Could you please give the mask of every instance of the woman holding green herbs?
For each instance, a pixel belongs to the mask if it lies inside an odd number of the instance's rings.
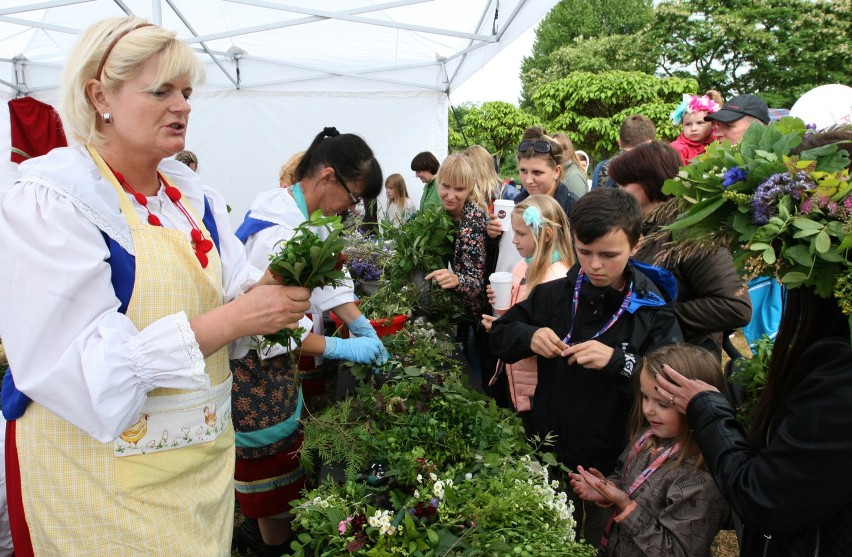
[[[290,535],[289,502],[298,497],[305,483],[298,456],[302,435],[300,424],[304,394],[299,377],[294,374],[288,353],[296,347],[276,345],[270,348],[253,350],[243,359],[233,362],[234,378],[233,418],[236,431],[237,457],[235,487],[242,512],[248,519],[235,530],[234,543],[240,551],[249,548],[262,555],[279,555],[287,549]],[[370,147],[357,135],[340,133],[334,128],[325,128],[313,141],[296,168],[296,183],[288,188],[278,188],[259,194],[236,234],[245,244],[248,260],[257,264],[267,262],[277,243],[292,237],[295,229],[319,209],[326,216],[341,214],[353,208],[362,199],[374,199],[382,188],[382,173]],[[299,368],[307,372],[318,367],[314,356],[364,363],[382,364],[389,356],[371,325],[355,305],[352,281],[347,279],[345,286],[313,289],[310,299],[313,322],[307,320],[299,351],[301,358]],[[348,326],[353,337],[348,339],[323,336],[322,312],[332,309]],[[323,239],[329,233],[321,227],[316,233]]]
[[[459,325],[457,340],[462,343],[463,349],[469,363],[476,376],[474,385],[480,386],[479,359],[474,340],[474,331],[480,315],[487,306],[485,287],[486,231],[488,216],[483,207],[487,205],[480,190],[475,187],[475,172],[469,159],[462,155],[449,155],[441,165],[436,176],[439,197],[444,208],[458,227],[453,254],[447,268],[435,270],[426,275],[426,280],[432,280],[442,289],[456,291],[467,315]]]
[[[747,194],[754,220],[775,219],[782,203],[792,204],[791,219],[805,219],[821,228],[841,229],[845,239],[830,235],[826,255],[831,249],[845,255],[821,261],[815,275],[789,289],[767,375],[767,382],[755,407],[750,434],[746,434],[725,397],[704,381],[690,381],[667,365],[657,379],[657,391],[686,417],[720,492],[742,521],[741,556],[848,555],[852,539],[852,484],[847,479],[852,462],[852,413],[848,410],[852,394],[852,352],[849,319],[852,303],[852,261],[839,248],[850,241],[849,223],[852,219],[852,196],[849,191],[851,129],[806,135],[798,147],[778,154],[775,172]],[[795,226],[775,230],[760,226],[760,242],[784,247],[772,270],[787,278],[794,262],[784,256],[793,248],[806,249],[813,240]],[[761,170],[757,165],[745,165],[735,182],[723,187],[746,189],[748,173]],[[779,128],[792,126],[787,118],[760,133],[776,135],[769,144],[780,145]],[[781,161],[789,156],[817,161],[809,165],[801,161],[792,173]],[[693,220],[683,231],[702,233],[713,224]],[[765,258],[763,250],[746,253],[746,264],[760,264]],[[838,183],[824,187],[815,185],[827,175],[813,170],[817,166]],[[744,153],[755,153],[748,135],[738,148]],[[736,240],[746,245],[758,243],[754,235]],[[787,132],[783,139],[789,144],[799,138]],[[730,204],[733,212],[739,212],[737,204]]]

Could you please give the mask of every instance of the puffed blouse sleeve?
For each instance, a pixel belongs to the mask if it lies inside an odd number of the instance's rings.
[[[0,192],[0,311],[0,331],[15,382],[20,392],[103,443],[114,439],[136,419],[149,391],[158,388],[209,389],[203,358],[185,312],[165,316],[139,331],[119,309],[119,302],[111,282],[108,247],[100,230],[65,196],[35,183],[20,182]],[[226,281],[231,297],[239,290],[238,283],[249,280],[250,270],[242,269],[229,272]],[[226,270],[240,259],[228,240],[225,228],[223,258]]]

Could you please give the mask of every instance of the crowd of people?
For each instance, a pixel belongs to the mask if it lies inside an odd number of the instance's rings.
[[[134,17],[104,20],[84,32],[68,59],[63,88],[64,127],[77,144],[21,164],[19,181],[0,192],[0,330],[10,366],[2,388],[9,518],[16,555],[85,555],[95,546],[111,554],[172,555],[228,555],[231,547],[270,556],[286,553],[291,536],[290,505],[307,482],[298,459],[307,376],[294,372],[290,352],[298,355],[298,368],[307,374],[328,359],[381,365],[390,355],[358,308],[351,279],[340,286],[313,289],[286,286],[267,267],[270,253],[316,211],[333,216],[372,206],[384,187],[387,202],[381,219],[400,227],[419,211],[443,210],[458,227],[453,252],[444,266],[426,270],[433,287],[453,292],[464,311],[456,332],[475,387],[520,417],[529,436],[549,440],[560,464],[572,472],[559,474],[573,502],[580,536],[607,555],[709,555],[713,538],[737,516],[743,555],[843,554],[851,539],[852,493],[841,480],[852,454],[844,435],[852,373],[849,321],[835,301],[804,287],[789,291],[764,393],[749,437],[736,420],[721,367],[723,337],[751,321],[752,304],[729,249],[688,250],[677,245],[669,228],[683,208],[662,186],[716,140],[736,145],[751,126],[770,123],[766,102],[751,94],[724,100],[715,92],[686,96],[671,117],[684,131],[671,145],[656,138],[655,124],[641,113],[627,117],[620,128],[618,153],[589,170],[589,156],[576,149],[568,134],[531,126],[517,141],[518,187],[500,178],[489,150],[479,144],[440,160],[428,150],[414,156],[409,168],[424,185],[419,204],[410,198],[403,174],[384,175],[372,150],[361,137],[328,126],[281,167],[279,186],[257,195],[241,225],[233,231],[224,199],[198,175],[198,156],[185,149],[190,96],[205,75],[197,56],[175,34]],[[852,131],[807,136],[795,155],[832,145],[848,153]],[[304,330],[298,345],[263,347],[257,338],[287,328]],[[512,275],[509,304],[498,308],[489,277],[500,270]],[[345,339],[325,335],[323,314],[332,309],[352,334]],[[232,531],[235,495],[246,520]]]

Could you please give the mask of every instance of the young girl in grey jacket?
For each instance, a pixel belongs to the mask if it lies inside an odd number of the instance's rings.
[[[718,360],[704,349],[689,345],[679,344],[660,347],[644,356],[640,373],[634,375],[636,384],[636,402],[633,413],[631,443],[620,456],[617,468],[611,476],[605,477],[595,468],[587,470],[579,465],[576,473],[569,474],[573,490],[581,498],[605,507],[613,507],[613,513],[601,542],[601,554],[621,557],[655,555],[659,556],[710,557],[712,540],[728,519],[730,511],[705,466],[698,446],[687,425],[685,417],[674,408],[673,402],[656,390],[655,375],[663,373],[663,364],[685,371],[686,378],[703,380],[724,392],[726,388]]]

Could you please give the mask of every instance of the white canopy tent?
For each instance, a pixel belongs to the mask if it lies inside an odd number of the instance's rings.
[[[207,84],[193,95],[187,148],[198,153],[202,178],[225,195],[238,223],[256,193],[277,186],[279,166],[294,152],[305,148],[323,127],[333,125],[343,132],[358,133],[372,146],[386,176],[397,171],[405,177],[412,197],[418,200],[422,187],[408,167],[415,153],[429,149],[441,159],[447,154],[447,95],[555,6],[556,0],[133,0],[0,0],[0,96],[7,100],[25,93],[58,108],[61,73],[65,57],[80,32],[93,22],[106,17],[134,14],[171,29],[196,50],[207,67]],[[8,158],[10,146],[8,111],[0,109],[0,185],[12,182],[17,168]]]

